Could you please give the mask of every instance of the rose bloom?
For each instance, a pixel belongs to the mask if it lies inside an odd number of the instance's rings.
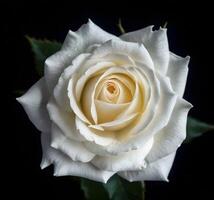
[[[59,176],[71,175],[83,177],[105,183],[114,173],[130,181],[157,180],[167,180],[168,175],[178,148],[186,137],[186,124],[188,111],[193,106],[182,98],[184,92],[188,70],[189,57],[183,58],[174,54],[169,51],[167,36],[165,27],[153,32],[153,25],[137,31],[127,33],[117,37],[106,32],[90,21],[75,32],[69,31],[60,51],[49,57],[45,62],[45,75],[36,83],[21,97],[17,99],[23,106],[29,118],[41,132],[41,139],[43,154],[41,169],[51,164],[55,165],[54,175]]]

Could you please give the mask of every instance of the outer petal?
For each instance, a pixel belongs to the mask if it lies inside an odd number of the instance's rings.
[[[117,172],[117,171],[134,170],[138,170],[146,167],[146,163],[144,159],[147,155],[151,149],[153,144],[153,137],[144,147],[140,149],[127,152],[120,155],[114,156],[96,156],[92,161],[93,164],[97,167],[101,169],[104,169]]]
[[[48,88],[48,89],[51,94],[53,90],[56,85],[59,78],[61,74],[64,70],[66,68],[70,65],[71,65],[72,61],[78,54],[74,51],[71,49],[70,51],[62,50],[59,51],[54,54],[46,59],[45,63],[44,72],[45,78]]]
[[[129,56],[129,57],[135,61],[138,61],[152,68],[154,67],[153,62],[147,50],[142,44],[138,44],[130,42],[123,41],[117,40],[112,40],[108,41],[99,47],[95,49],[93,53],[92,54],[92,59],[93,57],[98,59],[106,56],[110,54],[120,54]]]
[[[60,129],[54,124],[52,125],[51,136],[51,146],[56,149],[58,149],[66,154],[74,161],[89,162],[95,155],[87,150],[81,142],[72,140],[68,138],[65,137]]]
[[[78,56],[73,60],[71,65],[65,69],[63,73],[61,75],[54,89],[54,96],[56,100],[56,101],[61,108],[62,109],[66,111],[71,112],[72,110],[70,106],[70,102],[69,101],[67,87],[68,89],[68,83],[72,75],[73,74],[78,70],[83,63],[89,58],[90,54],[81,54]]]
[[[62,49],[67,49],[71,50],[71,48],[79,49],[81,51],[86,48],[92,45],[100,44],[112,39],[119,40],[121,40],[119,38],[105,31],[95,24],[89,19],[87,24],[82,25],[76,32],[69,31],[64,43]],[[77,46],[77,43],[78,41],[80,46]]]
[[[151,150],[146,159],[149,162],[154,162],[154,161],[166,156],[176,151],[186,137],[186,128],[187,116],[188,112],[192,106],[192,105],[183,99],[179,98],[178,98],[169,122],[168,125],[155,135],[154,140],[154,148]]]
[[[36,127],[38,129],[41,131],[49,131],[50,129],[50,119],[47,111],[46,106],[49,96],[46,86],[44,78],[41,78],[38,82],[33,85],[24,95],[18,98],[17,99],[17,100],[24,108],[29,118]]]
[[[69,31],[63,45],[61,50],[47,59],[45,63],[45,78],[48,85],[48,88],[51,92],[55,86],[56,85],[60,75],[66,67],[68,67],[76,56],[86,51],[88,47],[94,44],[99,44],[111,39],[118,39],[119,41],[119,38],[106,32],[100,28],[91,21],[89,20],[87,24],[81,26],[79,30],[75,32]]]
[[[167,74],[170,78],[171,83],[174,91],[181,97],[183,96],[184,91],[187,79],[188,70],[188,66],[190,58],[189,56],[183,58],[172,53],[171,52],[170,57],[169,65],[168,67]]]
[[[134,181],[143,181],[147,180],[152,181],[152,180],[156,181],[160,180],[168,181],[168,178],[167,178],[173,163],[175,155],[175,153],[173,153],[169,155],[152,163],[148,164],[148,166],[144,169],[137,171],[130,171],[120,172],[119,175],[124,178],[131,182]]]
[[[75,126],[75,116],[73,112],[68,112],[61,110],[53,98],[52,97],[48,103],[47,108],[51,119],[62,131],[67,137],[73,140],[80,141],[86,140],[79,134]]]
[[[54,175],[57,176],[65,176],[69,175],[74,176],[78,176],[86,178],[97,181],[106,183],[109,178],[115,173],[113,172],[101,170],[95,167],[91,164],[89,163],[85,163],[74,161],[73,161],[67,156],[58,150],[56,150],[50,146],[50,135],[47,133],[43,133],[41,136],[42,147],[43,151],[43,157],[41,165],[41,168],[44,168],[53,163],[55,167],[54,172],[55,170]]]
[[[169,50],[167,37],[166,30],[165,28],[161,28],[157,31],[153,31],[153,26],[148,26],[150,27],[143,28],[143,29],[132,32],[127,33],[121,36],[120,38],[126,41],[141,43],[143,43],[146,48],[151,56],[155,67],[160,73],[165,74],[167,71],[168,66],[169,62]]]

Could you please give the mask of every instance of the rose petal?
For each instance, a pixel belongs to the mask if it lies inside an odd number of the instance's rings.
[[[61,152],[60,151],[55,149],[50,146],[50,135],[47,133],[43,133],[41,136],[42,147],[43,151],[43,157],[41,165],[42,168],[46,167],[52,163],[54,163],[54,175],[57,176],[78,176],[90,179],[92,180],[106,183],[107,181],[115,172],[105,171],[106,170],[101,170],[89,163],[84,163],[76,161],[72,161],[69,157],[65,155]]]
[[[130,135],[134,135],[138,133],[140,130],[144,130],[145,128],[152,119],[154,117],[160,96],[160,85],[159,81],[153,71],[144,65],[138,63],[139,68],[131,68],[132,72],[131,72],[134,76],[135,74],[136,89],[135,96],[134,96],[130,106],[124,113],[121,114],[126,115],[127,115],[132,112],[137,112],[135,111],[139,110],[141,111],[141,115],[139,115],[139,117],[128,129],[122,130],[120,134],[124,136],[124,131],[125,133],[129,132]]]
[[[83,90],[82,95],[81,103],[82,111],[89,121],[94,124],[95,123],[97,123],[97,121],[94,117],[95,115],[97,119],[97,114],[92,115],[91,109],[92,105],[92,95],[96,84],[99,79],[100,76],[96,76],[92,78],[87,82],[87,83]]]
[[[99,131],[95,130],[91,131],[93,130],[90,128],[83,122],[77,117],[76,118],[76,127],[79,131],[80,133],[87,141],[84,142],[90,141],[88,143],[93,146],[93,145],[97,144],[103,146],[109,145],[110,144],[115,143],[114,133],[110,132],[105,132],[105,136],[103,136],[99,135]],[[93,152],[92,150],[91,152]]]
[[[186,131],[187,115],[192,105],[183,99],[179,98],[178,97],[176,104],[174,108],[169,122],[166,127],[163,128],[160,132],[155,135],[154,140],[154,147],[148,155],[146,159],[150,162],[154,162],[154,161],[166,156],[176,151],[176,150],[181,144],[186,137]]]
[[[60,163],[56,163],[54,172],[55,171],[54,175],[57,176],[74,176],[81,177],[96,181],[101,182],[106,184],[109,179],[109,178],[115,174],[115,172],[103,170],[101,170],[93,166],[92,164],[88,163],[74,162],[67,159],[62,159],[64,160]]]
[[[123,145],[123,144],[115,146],[116,148],[115,147],[116,152],[119,150],[131,148],[132,149],[140,148],[144,143],[146,141],[168,124],[177,99],[177,96],[172,90],[169,79],[165,78],[159,74],[158,77],[160,78],[158,78],[160,82],[160,89],[161,89],[160,93],[161,95],[159,100],[157,109],[153,118],[149,124],[143,129],[141,129],[141,125],[139,124],[132,129],[133,133],[137,134],[135,138],[134,136],[132,140],[131,138],[126,145]]]
[[[86,49],[90,46],[96,44],[100,44],[112,39],[116,40],[120,40],[119,38],[105,31],[95,24],[89,19],[87,24],[83,24],[76,32],[69,31],[62,48],[65,49],[69,49],[70,52],[73,48],[81,50],[81,54],[82,53],[82,49]]]
[[[99,100],[95,100],[95,103],[98,116],[98,123],[101,123],[113,121],[118,115],[128,107],[130,103],[119,104],[115,104],[104,102]]]
[[[56,101],[61,108],[62,109],[68,112],[71,112],[72,110],[70,106],[70,102],[68,96],[68,92],[67,90],[69,81],[72,75],[82,66],[85,61],[89,58],[90,54],[81,54],[78,56],[73,60],[71,65],[64,70],[59,79],[57,84],[54,89],[54,96],[56,100]]]
[[[55,54],[49,57],[45,62],[45,76],[46,82],[48,86],[49,91],[52,92],[59,78],[59,77],[65,68],[69,66],[74,58],[78,55],[82,53],[91,45],[95,44],[99,44],[111,39],[115,39],[119,40],[119,38],[106,32],[93,23],[90,19],[87,24],[85,24],[79,28],[79,30],[75,32],[69,31],[64,42],[61,50]],[[99,37],[96,36],[98,35]]]
[[[183,58],[172,53],[170,53],[170,59],[168,68],[167,73],[167,74],[170,78],[170,79],[172,86],[173,90],[181,97],[183,96],[184,91],[187,79],[188,70],[188,66],[190,58],[188,55],[186,58]]]
[[[106,56],[110,54],[118,54],[127,55],[132,59],[135,61],[139,61],[152,68],[154,67],[153,62],[148,52],[143,45],[135,43],[117,40],[112,40],[108,41],[99,47],[95,49],[93,53],[92,54],[92,58],[101,58]]]
[[[76,129],[75,124],[75,116],[73,112],[68,112],[64,111],[58,106],[53,98],[52,97],[48,103],[47,108],[51,119],[62,131],[67,137],[73,140],[78,141],[83,141],[85,140],[79,133]]]
[[[157,180],[164,181],[168,181],[168,178],[167,178],[173,163],[175,155],[175,153],[173,153],[163,158],[149,164],[148,164],[146,168],[141,170],[135,171],[131,171],[119,172],[118,174],[122,177],[131,182],[134,181],[147,181],[145,180],[153,181],[151,180],[159,181]]]
[[[117,134],[121,139],[129,137],[131,137],[136,134],[139,130],[143,130],[148,124],[152,119],[155,113],[156,106],[160,95],[159,92],[159,83],[156,79],[153,72],[148,68],[144,66],[144,70],[143,71],[141,66],[141,68],[130,68],[127,70],[135,76],[136,87],[135,94],[131,103],[127,110],[126,110],[117,117],[118,118],[137,112],[139,113],[138,117],[130,126],[125,128],[125,129],[118,132]],[[136,131],[137,127],[141,127],[140,128]]]
[[[73,161],[88,162],[93,159],[93,158],[95,155],[87,150],[84,146],[82,142],[77,141],[66,138],[60,129],[54,124],[52,124],[51,135],[51,145],[52,147],[61,151],[69,156]]]
[[[70,101],[70,105],[73,111],[76,115],[77,116],[83,121],[88,124],[92,124],[91,123],[87,118],[80,108],[80,106],[79,102],[77,102],[75,94],[75,81],[76,83],[75,77],[73,78],[71,78],[68,85],[68,94]]]
[[[110,51],[110,53],[100,58],[99,56],[98,60],[104,60],[109,62],[113,62],[115,65],[116,66],[120,66],[124,67],[129,66],[135,66],[135,62],[129,55],[123,54],[120,52],[112,54]],[[97,55],[94,55],[94,59],[96,56]]]
[[[127,170],[138,170],[146,167],[146,163],[144,159],[147,155],[152,147],[153,143],[153,138],[141,148],[137,150],[130,151],[119,155],[117,156],[101,156],[97,155],[92,161],[93,164],[97,167],[103,170],[115,171],[115,172]]]
[[[123,112],[119,115],[118,115],[116,119],[119,119],[124,118],[124,117],[134,113],[140,113],[142,110],[143,97],[142,97],[138,84],[136,83],[135,89],[135,93],[133,97],[131,102],[130,103],[128,108]]]
[[[47,87],[50,93],[52,93],[54,88],[56,85],[59,78],[61,74],[64,70],[66,68],[71,64],[73,59],[77,54],[72,51],[60,50],[51,56],[46,59],[44,69],[44,76],[46,81]]]
[[[166,31],[168,29],[162,28],[156,31],[153,31],[153,26],[148,26],[148,27],[135,31],[123,34],[120,38],[126,41],[132,42],[143,43],[145,47],[148,51],[151,57],[155,67],[155,69],[159,71],[160,73],[165,74],[167,71],[168,66],[169,62],[169,52],[168,41]]]
[[[17,99],[17,100],[23,107],[29,118],[36,127],[38,129],[41,131],[49,131],[50,129],[50,120],[46,107],[47,101],[49,97],[44,78],[41,78],[38,82],[33,85],[24,95],[18,98]]]
[[[130,114],[130,115],[123,118],[117,119],[113,121],[100,124],[94,125],[89,125],[90,128],[94,128],[94,129],[106,131],[106,130],[109,131],[115,131],[120,130],[124,128],[130,124],[137,116],[140,113],[132,113],[134,114]],[[105,135],[105,132],[102,134]]]

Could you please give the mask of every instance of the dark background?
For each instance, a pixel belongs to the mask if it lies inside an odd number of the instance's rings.
[[[76,30],[90,18],[95,23],[107,31],[117,35],[121,34],[116,26],[120,17],[124,27],[127,32],[153,24],[158,27],[167,21],[169,43],[171,51],[182,56],[190,55],[189,75],[185,94],[185,98],[195,106],[189,114],[204,121],[214,124],[214,99],[213,94],[214,90],[213,67],[213,17],[212,6],[205,2],[195,3],[176,1],[158,4],[154,2],[149,5],[142,1],[136,2],[132,1],[119,3],[107,1],[100,1],[96,3],[87,3],[79,0],[78,4],[72,1],[68,3],[58,2],[42,3],[35,1],[13,3],[9,2],[2,7],[6,11],[3,18],[3,31],[5,35],[2,39],[5,54],[2,59],[7,61],[0,67],[3,71],[1,75],[3,96],[6,101],[2,106],[1,110],[5,111],[2,122],[6,127],[1,135],[6,135],[6,139],[2,139],[3,152],[1,152],[6,158],[1,166],[6,167],[7,171],[3,171],[4,181],[2,180],[6,193],[6,200],[11,195],[21,198],[31,199],[35,197],[39,199],[45,197],[60,197],[57,199],[83,199],[83,194],[79,187],[78,182],[68,177],[57,178],[52,176],[53,168],[49,167],[42,171],[39,166],[41,158],[40,134],[31,123],[21,107],[15,100],[16,95],[14,91],[18,89],[25,90],[38,80],[38,76],[33,68],[34,64],[33,57],[29,44],[26,39],[25,35],[37,38],[63,41],[69,29]],[[170,182],[147,182],[147,200],[192,199],[214,199],[213,190],[214,167],[213,163],[214,155],[214,132],[209,132],[200,138],[196,139],[189,145],[183,145],[179,149],[169,178]]]

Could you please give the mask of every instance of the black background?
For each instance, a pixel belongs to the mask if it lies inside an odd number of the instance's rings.
[[[40,134],[30,122],[20,105],[16,101],[14,91],[18,89],[27,89],[39,78],[34,69],[33,55],[25,35],[43,39],[45,38],[63,41],[69,29],[76,30],[89,18],[105,30],[119,36],[119,31],[116,25],[120,17],[126,31],[132,31],[153,24],[158,27],[168,21],[168,33],[170,49],[175,53],[182,56],[190,55],[191,59],[185,96],[194,106],[190,113],[193,116],[210,123],[214,123],[214,99],[213,94],[214,90],[213,69],[213,17],[212,6],[204,1],[200,3],[190,3],[178,1],[162,2],[158,4],[154,1],[149,5],[142,1],[127,1],[120,2],[100,1],[96,3],[80,1],[78,2],[53,2],[47,3],[35,1],[15,4],[11,1],[1,7],[5,9],[3,29],[5,36],[1,38],[6,55],[2,59],[6,61],[1,67],[2,71],[1,75],[3,96],[6,101],[1,107],[5,113],[2,121],[6,128],[1,134],[7,138],[2,140],[2,157],[6,157],[1,165],[8,170],[2,174],[5,178],[3,184],[6,188],[6,200],[11,195],[21,198],[31,199],[35,197],[39,199],[45,197],[63,199],[83,199],[83,194],[79,187],[78,182],[68,177],[57,178],[52,176],[53,168],[49,167],[42,171],[39,166],[41,158]],[[214,132],[208,132],[202,137],[195,140],[189,145],[183,145],[178,151],[175,162],[169,177],[170,182],[147,182],[147,200],[174,199],[214,199],[213,194],[214,168],[213,164],[214,154]]]

